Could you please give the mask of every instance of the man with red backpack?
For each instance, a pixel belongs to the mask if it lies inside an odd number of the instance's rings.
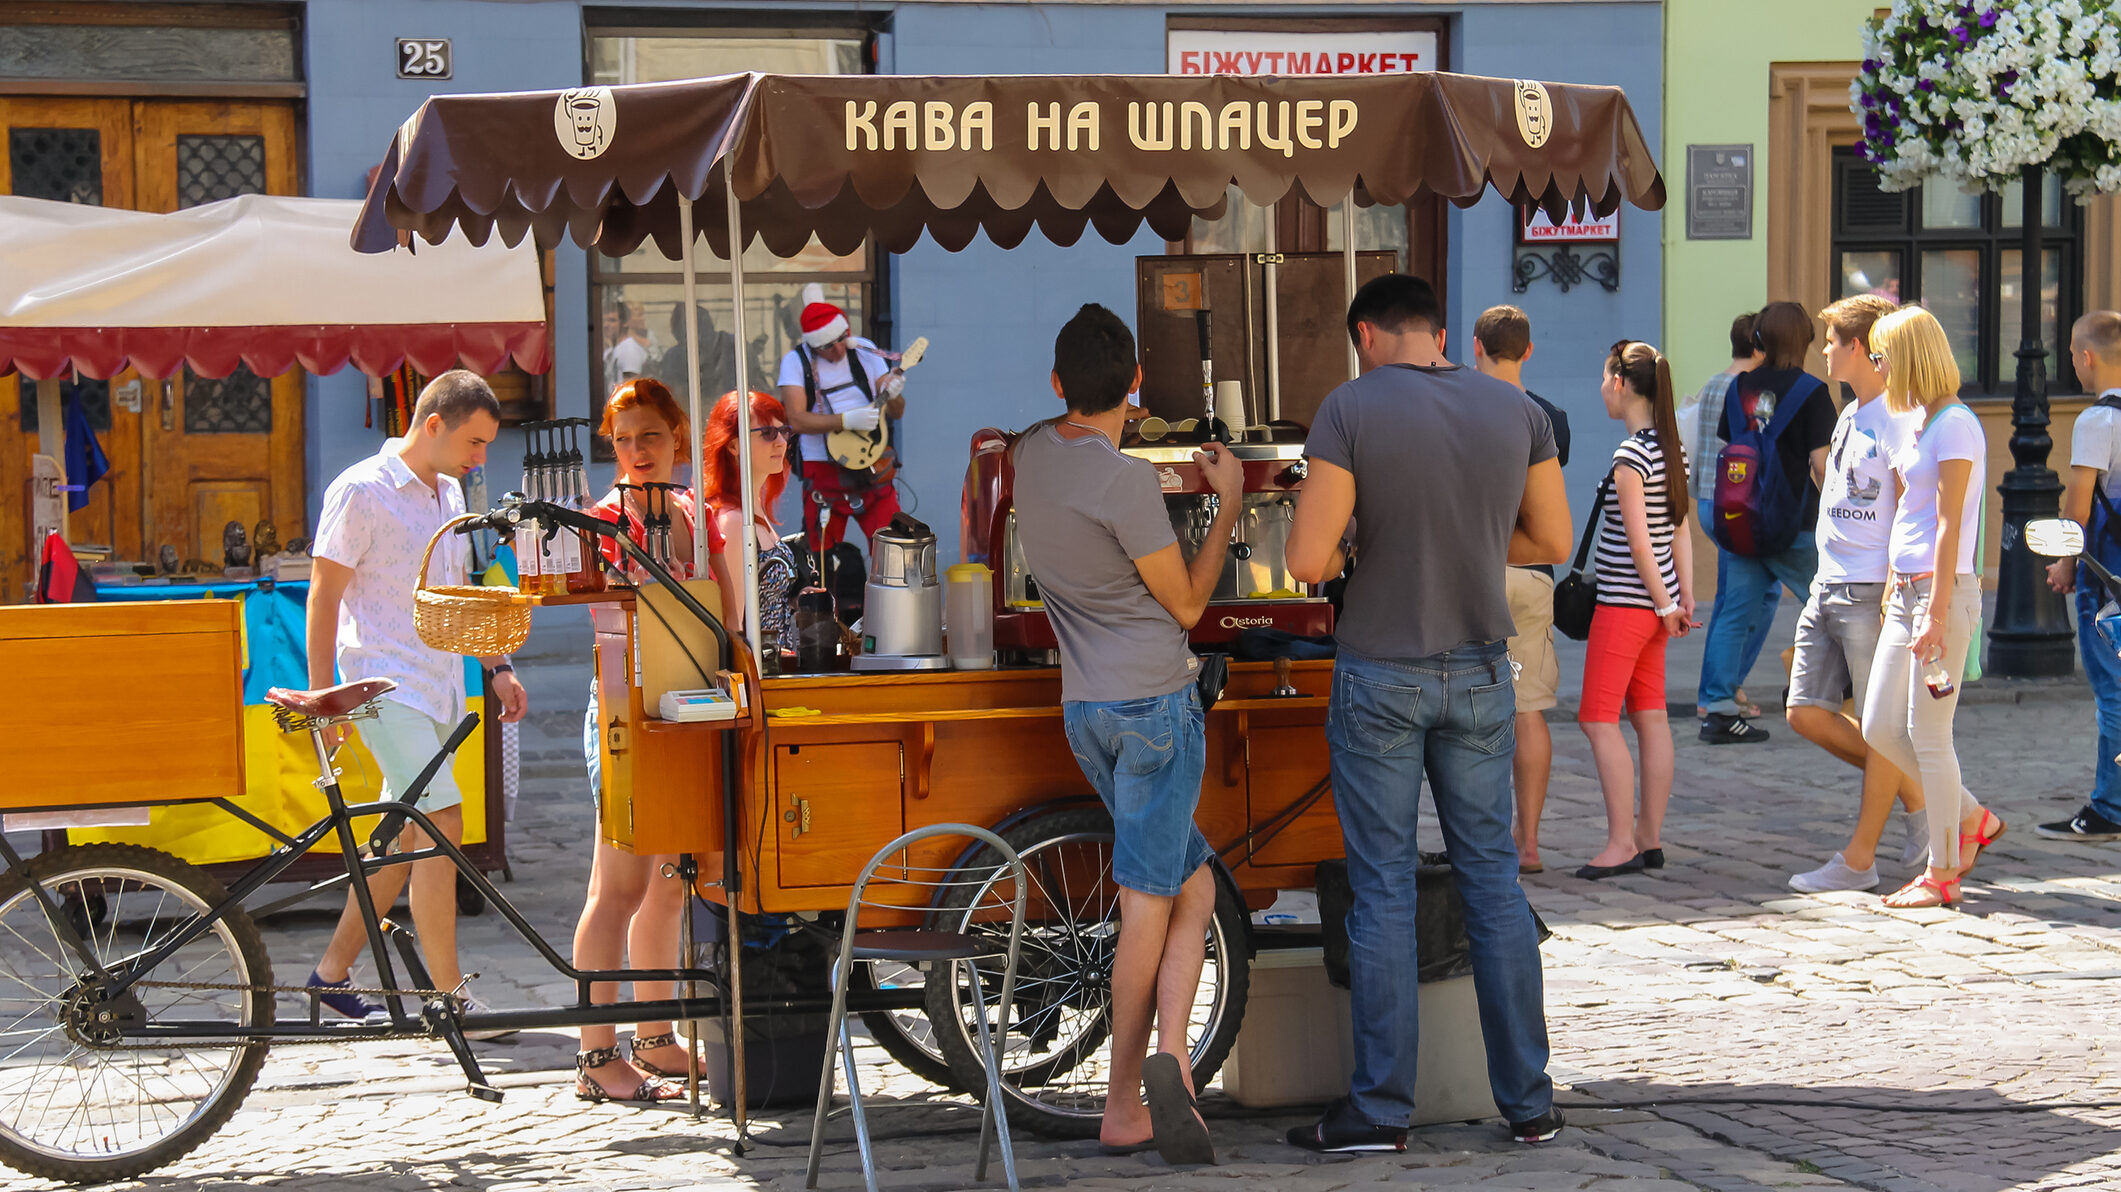
[[[1758,629],[1758,618],[1772,615],[1763,600],[1780,583],[1801,601],[1808,598],[1817,563],[1813,529],[1818,517],[1820,483],[1838,409],[1825,385],[1804,371],[1805,358],[1816,332],[1808,312],[1795,302],[1774,302],[1764,307],[1754,321],[1754,341],[1763,363],[1736,378],[1718,423],[1718,437],[1725,445],[1715,461],[1715,500],[1702,516],[1703,526],[1728,557],[1706,641],[1697,701],[1705,710],[1700,739],[1712,744],[1765,742],[1769,734],[1745,719],[1734,695],[1744,680],[1745,645]]]

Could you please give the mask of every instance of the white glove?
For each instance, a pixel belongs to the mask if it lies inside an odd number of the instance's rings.
[[[881,410],[874,406],[865,406],[841,413],[843,429],[850,432],[865,433],[874,431],[880,424],[882,417]]]
[[[893,371],[884,378],[879,387],[880,394],[887,399],[897,397],[902,394],[904,386],[904,373]]]

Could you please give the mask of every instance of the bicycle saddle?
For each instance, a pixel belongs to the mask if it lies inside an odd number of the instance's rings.
[[[266,694],[266,702],[296,714],[316,719],[345,716],[396,688],[395,682],[387,679],[366,679],[310,691],[270,688]]]

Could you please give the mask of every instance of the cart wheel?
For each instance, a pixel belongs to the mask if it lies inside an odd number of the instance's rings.
[[[482,913],[487,904],[484,896],[477,886],[460,872],[456,878],[456,902],[459,915],[465,917],[473,917]]]
[[[966,1091],[954,1077],[926,1013],[921,1008],[864,1012],[859,1016],[873,1039],[899,1064],[925,1081],[957,1092]],[[922,988],[925,974],[912,967],[882,961],[856,964],[851,969],[850,990],[866,990],[878,988]]]
[[[180,1158],[213,1134],[241,1104],[263,1063],[268,1044],[238,1038],[242,1029],[268,1026],[273,1020],[272,973],[260,935],[245,910],[234,904],[197,938],[177,949],[129,990],[105,1002],[98,995],[99,978],[83,978],[82,947],[104,967],[123,972],[128,959],[163,943],[194,916],[221,904],[227,895],[220,881],[167,853],[135,846],[101,844],[63,848],[34,858],[26,865],[62,908],[103,906],[102,922],[90,932],[76,932],[70,922],[52,923],[20,870],[0,876],[0,1025],[0,1160],[33,1177],[84,1183],[133,1178]],[[140,1028],[174,1020],[200,1030],[199,1037],[158,1045],[136,1042]]]
[[[1001,834],[1023,860],[1029,880],[1012,1019],[1002,1039],[1002,1092],[1012,1122],[1051,1137],[1095,1137],[1107,1095],[1110,975],[1118,933],[1118,888],[1111,879],[1112,823],[1103,808],[1071,808],[1029,821]],[[1188,1027],[1195,1088],[1206,1088],[1236,1039],[1248,995],[1245,911],[1227,889],[1219,887],[1199,990]],[[976,966],[984,1008],[998,1001],[1002,965],[999,961],[959,962],[927,983],[927,1018],[938,1026],[936,1037],[960,1088],[979,1089],[986,1082],[976,1043],[972,973]],[[945,909],[936,924],[943,929],[1007,937],[1007,920],[952,918]],[[958,871],[969,876],[984,870],[995,880],[1005,880],[991,851],[981,850]],[[946,900],[946,906],[977,906],[982,887],[969,880]]]

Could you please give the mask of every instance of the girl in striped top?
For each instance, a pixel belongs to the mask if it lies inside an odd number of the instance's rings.
[[[1577,875],[1593,879],[1662,866],[1661,825],[1673,782],[1674,746],[1666,716],[1665,671],[1666,641],[1694,629],[1686,465],[1677,427],[1669,368],[1665,358],[1647,343],[1621,341],[1608,353],[1602,396],[1609,416],[1624,423],[1630,434],[1615,451],[1607,483],[1611,491],[1596,542],[1597,605],[1589,635],[1579,721],[1593,751],[1608,813],[1608,843]],[[1636,767],[1618,723],[1624,705],[1636,733],[1641,759],[1640,810],[1637,814]]]

